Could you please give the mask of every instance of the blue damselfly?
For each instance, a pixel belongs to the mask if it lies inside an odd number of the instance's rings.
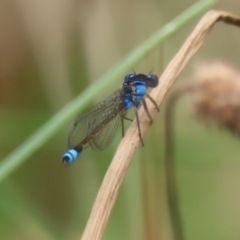
[[[122,136],[124,136],[124,119],[131,120],[125,116],[130,108],[134,108],[138,126],[139,136],[143,145],[139,123],[138,108],[143,104],[145,110],[151,122],[153,121],[149,113],[144,97],[148,97],[153,104],[158,108],[156,103],[147,92],[148,88],[155,88],[158,84],[159,80],[157,75],[151,74],[138,74],[132,73],[125,76],[122,88],[117,90],[103,101],[100,102],[89,111],[76,118],[73,123],[69,135],[68,142],[69,150],[63,155],[62,160],[65,165],[70,165],[86,147],[90,146],[93,150],[102,150],[107,148],[113,140],[120,126],[122,127]]]

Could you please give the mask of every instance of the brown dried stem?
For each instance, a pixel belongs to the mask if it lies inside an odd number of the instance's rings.
[[[81,240],[98,240],[102,238],[107,222],[109,216],[117,195],[124,176],[140,142],[136,122],[135,120],[126,133],[125,137],[122,140],[108,169],[105,176],[99,191],[86,227]],[[240,18],[237,17],[229,13],[218,11],[208,11],[202,18],[176,55],[166,68],[161,77],[160,85],[151,92],[151,96],[157,103],[160,106],[167,92],[176,80],[181,72],[203,43],[208,34],[216,22],[221,21],[233,25],[240,26]],[[143,137],[149,127],[149,120],[142,107],[139,112],[141,132]],[[153,117],[156,113],[156,108],[148,101],[149,111]]]
[[[173,92],[167,102],[165,110],[165,165],[166,181],[166,185],[168,204],[169,211],[172,228],[173,240],[184,240],[184,233],[183,228],[182,219],[179,207],[179,200],[177,188],[177,183],[175,166],[174,157],[174,119],[175,105],[178,99],[185,94],[194,90],[195,90],[196,83],[188,83],[182,85]]]

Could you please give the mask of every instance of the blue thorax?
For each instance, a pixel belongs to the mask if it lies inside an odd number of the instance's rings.
[[[152,74],[146,74],[148,75],[142,74],[138,74],[132,73],[125,76],[123,84],[123,91],[122,95],[123,103],[125,104],[125,108],[128,109],[138,105],[143,99],[146,93],[147,93],[148,87],[152,87],[152,88],[157,86],[159,81],[157,76]]]

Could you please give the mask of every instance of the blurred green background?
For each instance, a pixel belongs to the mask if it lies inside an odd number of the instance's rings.
[[[46,1],[2,0],[0,4],[0,131],[0,155],[2,159],[18,146],[52,116],[129,52],[158,29],[191,5],[193,1],[162,1],[158,0],[146,1],[58,1],[50,0]],[[87,149],[73,166],[66,168],[61,164],[61,156],[67,147],[68,125],[0,184],[0,239],[79,239],[83,231],[96,195],[108,166],[121,138],[120,134],[109,149],[103,152],[95,152]],[[240,239],[240,155],[239,140],[224,131],[203,126],[192,117],[189,99],[184,97],[177,105],[176,122],[176,146],[177,174],[184,228],[186,239],[213,240]],[[144,139],[145,147],[139,148],[125,178],[105,232],[104,239],[172,239],[166,201],[163,158],[164,138],[164,105]],[[190,80],[190,76],[199,62],[211,59],[220,58],[238,67],[240,51],[240,33],[238,29],[221,23],[216,25],[209,37],[182,75],[177,84]],[[176,53],[200,18],[196,18],[141,62],[134,70],[138,72],[146,73],[152,71],[160,75],[163,69]],[[240,15],[240,1],[226,1],[222,0],[213,8],[228,11]],[[120,80],[94,98],[92,103],[95,103],[122,85]]]

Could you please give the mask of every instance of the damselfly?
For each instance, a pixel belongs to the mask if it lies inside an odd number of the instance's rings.
[[[158,76],[153,74],[138,74],[132,73],[125,76],[122,88],[119,89],[112,94],[103,101],[94,106],[91,110],[76,118],[73,123],[69,135],[68,142],[69,150],[63,155],[62,160],[65,165],[69,165],[74,162],[77,157],[84,149],[90,145],[91,148],[95,150],[102,150],[107,148],[111,143],[116,135],[118,129],[122,125],[122,136],[124,136],[124,119],[131,120],[125,116],[130,108],[134,108],[138,126],[139,136],[143,145],[139,122],[138,110],[141,104],[143,104],[145,110],[151,122],[153,121],[149,113],[144,97],[148,97],[158,110],[158,107],[156,103],[147,92],[148,88],[155,88],[159,82]]]

